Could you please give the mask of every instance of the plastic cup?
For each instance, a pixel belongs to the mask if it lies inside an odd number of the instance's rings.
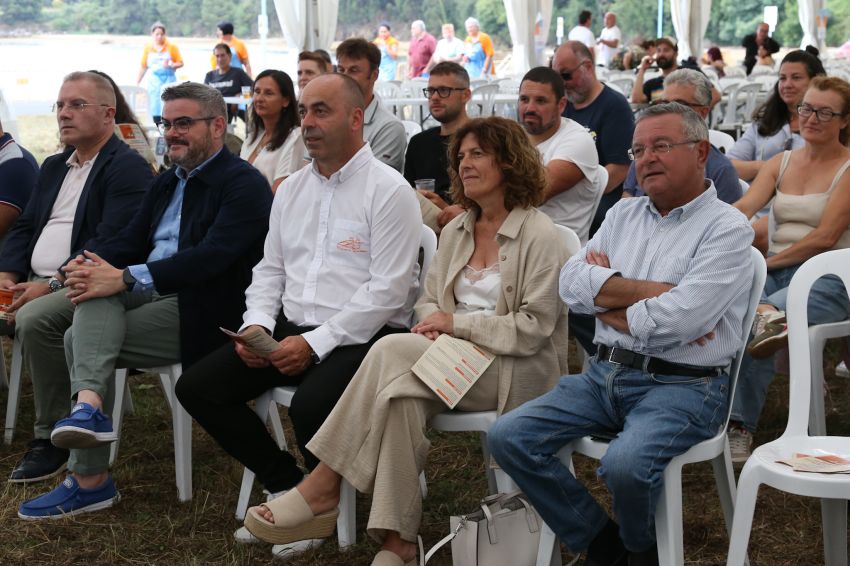
[[[251,87],[249,86],[245,86],[241,87],[242,97],[246,99],[250,99],[251,97]]]
[[[435,191],[435,179],[416,179],[414,182],[416,190],[423,190],[432,192]]]

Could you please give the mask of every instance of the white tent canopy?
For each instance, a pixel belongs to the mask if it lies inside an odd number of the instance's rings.
[[[338,13],[338,0],[274,0],[276,10],[287,44],[298,50],[329,49],[334,39],[336,33]]]
[[[703,40],[710,16],[711,0],[671,0],[671,17],[677,40],[679,57],[683,59],[693,56],[697,58],[701,57]]]
[[[513,53],[512,58],[514,74],[518,76],[523,74],[533,67],[544,64],[543,57],[543,48],[547,42],[551,19],[553,0],[504,0],[507,20],[513,46]]]
[[[803,36],[800,47],[804,48],[808,45],[815,46],[822,50],[824,47],[817,37],[817,17],[821,9],[824,9],[825,0],[799,0],[798,5],[798,12],[800,24],[803,31]]]

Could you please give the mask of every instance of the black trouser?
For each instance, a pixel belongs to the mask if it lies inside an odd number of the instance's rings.
[[[232,344],[226,344],[189,368],[178,381],[176,391],[179,401],[194,418],[228,453],[254,472],[266,489],[273,493],[291,488],[301,481],[303,476],[291,454],[280,449],[267,430],[266,425],[246,403],[268,390],[283,385],[298,385],[289,412],[299,449],[309,469],[313,469],[320,461],[305,448],[307,444],[332,410],[373,343],[388,333],[407,331],[384,326],[368,344],[338,347],[319,365],[312,366],[300,376],[283,375],[273,366],[257,369],[247,367],[238,356]],[[278,321],[274,334],[276,340],[310,331],[313,327],[300,327],[286,321]]]
[[[591,356],[596,355],[597,347],[593,342],[595,335],[595,324],[596,320],[595,316],[579,314],[571,312],[568,315],[569,334],[575,338],[580,346]]]

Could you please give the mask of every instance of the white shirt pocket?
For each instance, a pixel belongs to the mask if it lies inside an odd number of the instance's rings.
[[[329,242],[328,256],[331,263],[337,266],[358,268],[368,270],[371,261],[370,230],[368,224],[351,220],[335,219]]]

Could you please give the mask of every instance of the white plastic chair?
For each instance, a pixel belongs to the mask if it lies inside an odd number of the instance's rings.
[[[628,97],[632,92],[635,79],[633,75],[627,75],[609,79],[606,84],[610,87],[614,88]]]
[[[12,442],[15,429],[19,404],[21,383],[22,365],[22,353],[21,342],[15,337],[12,342],[12,351],[10,371],[8,373],[8,394],[5,419],[4,443],[9,446]],[[2,363],[4,378],[7,373],[5,369],[5,360],[4,356],[0,356],[0,363]],[[0,349],[0,354],[2,354],[2,349]]]
[[[182,366],[179,362],[171,365],[146,369],[142,371],[159,375],[163,391],[172,413],[175,460],[175,475],[179,501],[183,502],[190,501],[192,497],[192,444],[191,440],[192,422],[191,417],[178,401],[174,392],[176,384],[182,374]],[[110,464],[115,460],[118,451],[123,416],[130,403],[129,388],[126,369],[117,369],[115,379],[115,398],[112,415],[114,429],[119,438],[112,444],[110,452]]]
[[[290,407],[296,387],[284,386],[269,390],[255,400],[255,412],[263,422],[271,421],[274,434],[281,449],[287,449],[286,441],[277,411],[277,405]],[[343,479],[340,490],[339,516],[337,522],[338,545],[341,549],[356,543],[356,492],[350,484]],[[424,288],[425,277],[436,253],[437,237],[431,229],[422,225],[420,237],[420,247],[422,251],[422,259],[419,275],[419,289]],[[246,514],[255,475],[253,471],[244,468],[242,480],[235,515],[238,520],[243,520]]]
[[[828,339],[850,336],[850,320],[832,323],[816,325],[809,327],[809,346],[811,354],[811,399],[809,421],[809,433],[814,436],[822,436],[826,435],[825,411],[823,389],[824,385],[823,352],[825,344]]]
[[[422,126],[416,122],[405,120],[400,121],[404,127],[406,135],[407,141],[409,144],[410,139],[415,135],[422,131]]]
[[[735,140],[732,136],[724,132],[713,130],[709,130],[709,140],[711,144],[725,154],[734,146]]]
[[[494,114],[494,100],[496,95],[499,91],[499,84],[484,84],[472,89],[472,96],[467,106],[469,115],[473,117],[488,117]]]
[[[847,565],[847,501],[850,497],[850,478],[846,475],[796,472],[775,460],[789,458],[798,453],[812,454],[821,451],[837,454],[850,454],[850,437],[810,436],[807,430],[809,425],[812,370],[811,334],[808,327],[807,307],[810,289],[815,281],[824,275],[834,274],[842,278],[846,288],[850,289],[850,249],[823,252],[805,262],[795,274],[790,283],[786,308],[790,357],[789,414],[786,429],[778,439],[758,447],[746,462],[739,478],[727,565],[734,566],[744,563],[759,486],[764,484],[786,492],[804,496],[821,498],[825,562],[828,566]]]
[[[735,482],[726,432],[730,413],[728,411],[724,425],[715,436],[692,447],[684,453],[672,459],[664,472],[663,489],[656,508],[655,525],[660,566],[677,566],[684,564],[681,473],[684,465],[698,462],[711,461],[728,531],[731,537],[732,518],[735,495]],[[766,277],[766,268],[764,258],[758,250],[751,248],[750,255],[754,268],[753,278],[746,315],[742,320],[740,346],[729,372],[729,410],[731,411],[737,377],[752,325],[753,320]],[[559,452],[560,460],[572,469],[572,453],[579,453],[598,460],[607,452],[608,443],[586,437],[570,443]],[[554,534],[547,525],[541,534],[537,566],[546,566],[546,556],[551,556],[552,546],[556,543]]]
[[[401,90],[400,86],[397,82],[387,81],[378,81],[374,84],[373,91],[382,98],[401,98]]]
[[[136,114],[148,112],[148,94],[146,89],[140,86],[134,85],[120,85],[119,88],[130,108]]]

